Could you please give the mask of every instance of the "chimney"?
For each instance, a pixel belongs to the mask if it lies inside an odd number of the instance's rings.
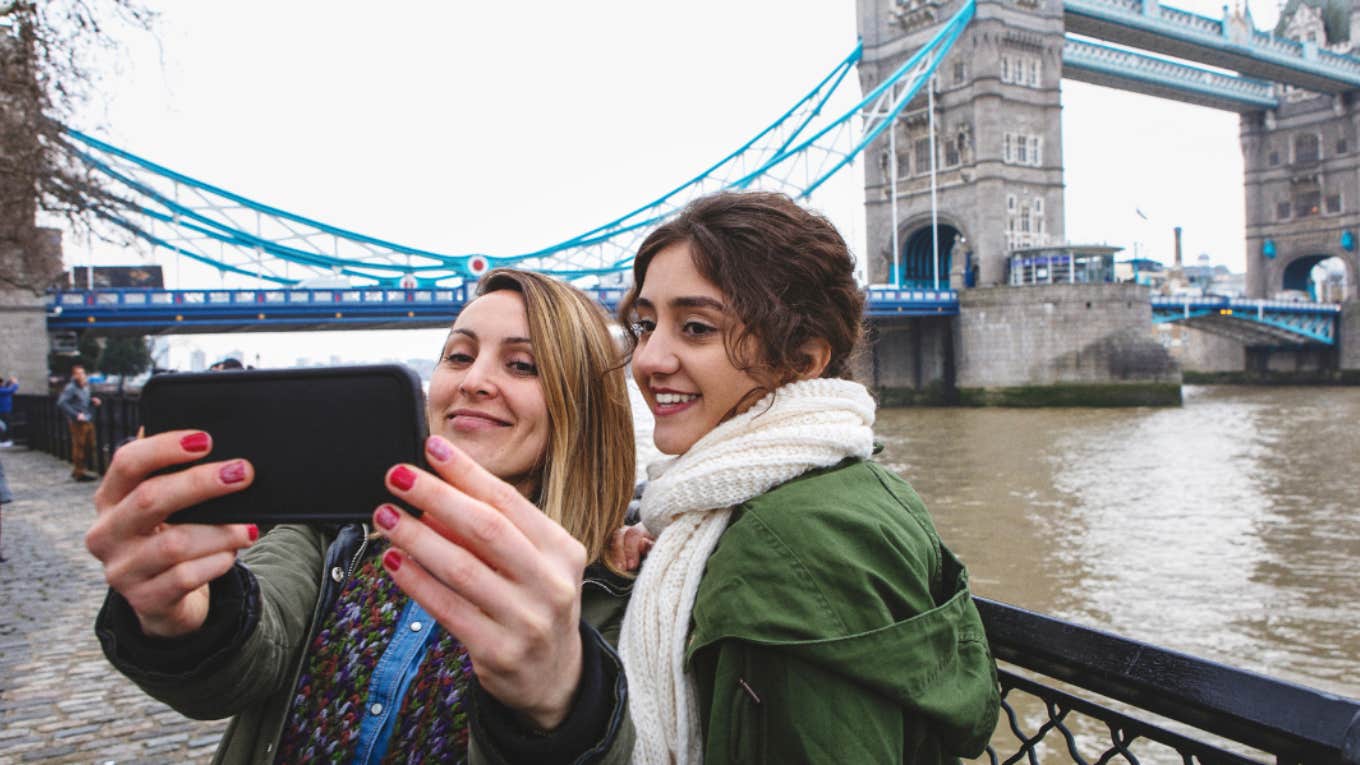
[[[1174,228],[1174,267],[1178,270],[1182,268],[1182,229],[1179,225]]]

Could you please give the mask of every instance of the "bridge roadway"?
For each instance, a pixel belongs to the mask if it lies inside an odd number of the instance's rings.
[[[0,457],[16,501],[3,507],[2,551],[7,560],[0,563],[0,729],[0,765],[28,763],[125,763],[177,765],[210,761],[226,721],[192,721],[150,698],[106,664],[91,627],[106,590],[100,565],[84,549],[83,536],[93,516],[94,483],[71,482],[69,464],[41,452],[12,447],[0,450]]]
[[[1230,337],[1247,345],[1276,347],[1312,344],[1335,345],[1341,308],[1339,304],[1233,298],[1218,296],[1197,297],[1152,297],[1153,323],[1179,322],[1195,328]]]
[[[1067,32],[1167,55],[1214,67],[1233,70],[1253,79],[1282,83],[1318,93],[1343,93],[1360,88],[1360,59],[1331,52],[1312,43],[1276,38],[1269,32],[1252,28],[1250,16],[1236,17],[1226,10],[1223,18],[1215,19],[1161,5],[1155,0],[1064,0],[1064,21]]]
[[[296,289],[282,288],[190,290],[139,289],[104,289],[56,292],[51,297],[46,315],[49,332],[95,330],[103,334],[170,334],[446,327],[468,301],[470,286],[452,288],[414,289],[358,288],[340,289]],[[869,290],[868,313],[873,318],[958,314],[957,291],[911,288],[874,287]],[[625,294],[623,288],[594,288],[585,290],[612,314]]]

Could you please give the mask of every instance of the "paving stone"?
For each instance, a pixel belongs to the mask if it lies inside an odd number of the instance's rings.
[[[0,675],[0,765],[28,763],[209,763],[226,721],[192,721],[148,697],[106,663],[93,631],[93,622],[106,594],[101,566],[85,550],[83,537],[94,515],[92,497],[97,484],[70,482],[68,465],[40,452],[12,449],[0,453],[16,501],[3,507],[3,551],[7,559],[0,569]]]

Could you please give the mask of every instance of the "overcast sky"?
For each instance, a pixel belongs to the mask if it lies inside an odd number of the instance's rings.
[[[445,252],[510,253],[559,241],[655,197],[724,155],[775,119],[852,49],[857,35],[853,0],[730,0],[477,3],[395,0],[381,4],[328,0],[202,0],[191,3],[148,0],[160,12],[156,41],[134,37],[130,56],[100,84],[101,108],[88,114],[90,132],[173,169],[284,209],[374,236]],[[1063,131],[1068,239],[1103,241],[1169,259],[1172,226],[1183,225],[1187,256],[1205,252],[1236,270],[1244,268],[1242,166],[1236,115],[1064,81]],[[187,349],[197,346],[213,357],[238,348],[272,366],[297,359],[432,357],[443,336],[440,331],[191,337],[177,340],[172,364],[187,366]],[[862,239],[863,213],[856,192],[815,198],[854,242]],[[139,260],[131,253],[87,252],[83,242],[67,241],[67,263],[125,264]],[[1173,5],[1212,16],[1221,15],[1219,0],[1177,0]],[[1275,8],[1254,8],[1259,25],[1274,24]]]

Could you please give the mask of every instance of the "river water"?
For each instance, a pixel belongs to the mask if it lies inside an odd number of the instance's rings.
[[[946,543],[967,562],[977,594],[1159,645],[1360,699],[1360,388],[1186,386],[1183,407],[1172,409],[893,409],[880,411],[877,430],[886,447],[878,459],[907,478],[924,498]]]

